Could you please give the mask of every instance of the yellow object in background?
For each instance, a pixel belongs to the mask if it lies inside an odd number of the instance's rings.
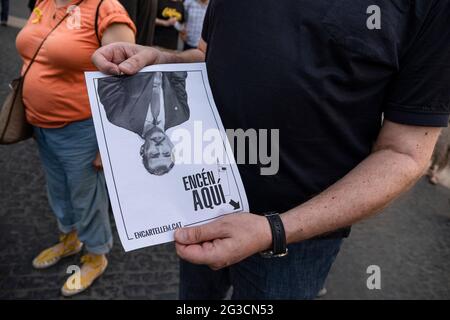
[[[172,8],[167,7],[163,10],[162,15],[163,17],[168,18],[176,18],[178,22],[182,20],[182,14],[174,8]]]

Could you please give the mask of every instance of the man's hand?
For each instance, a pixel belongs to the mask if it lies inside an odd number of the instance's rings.
[[[143,46],[122,42],[116,42],[118,43],[113,43],[100,48],[93,54],[92,61],[98,70],[106,74],[117,75],[124,74],[131,75],[136,73],[143,68],[148,65],[168,63],[164,61],[164,55],[160,50],[150,47]]]
[[[137,45],[124,42],[117,42],[101,47],[93,54],[92,59],[93,64],[102,72],[106,74],[117,75],[123,74],[132,75],[136,73],[146,66],[156,64],[183,63],[204,62],[207,45],[203,38],[199,43],[198,49],[194,49],[181,52],[164,52],[156,48]]]
[[[103,168],[100,152],[97,152],[97,153],[96,157],[92,163],[93,167],[94,165],[95,170],[99,171],[103,170]]]
[[[175,232],[176,249],[179,256],[183,259],[195,264],[202,264],[207,265],[214,270],[221,269],[241,261],[246,258],[254,254],[268,249],[272,243],[272,236],[270,226],[266,217],[247,213],[241,214],[233,214],[207,224],[196,227],[180,229]]]

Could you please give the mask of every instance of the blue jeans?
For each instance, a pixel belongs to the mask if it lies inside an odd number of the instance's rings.
[[[109,201],[105,181],[104,174],[95,170],[92,163],[98,151],[98,147],[92,119],[76,122],[61,128],[49,129],[34,127],[34,131],[40,155],[46,176],[49,203],[56,217],[61,233],[68,233],[76,229],[79,238],[85,245],[88,252],[96,254],[104,254],[110,251],[112,244],[112,235],[109,218]]]
[[[327,276],[341,246],[342,238],[336,239],[312,239],[288,246],[289,253],[286,257],[269,259],[263,258],[258,254],[250,257],[240,263],[219,271],[212,271],[209,267],[194,265],[184,261],[180,261],[180,300],[204,300],[211,299],[218,300],[224,298],[230,286],[233,286],[232,300],[314,299],[323,287]]]
[[[7,22],[9,13],[9,0],[1,0],[1,13],[0,20],[3,22]]]

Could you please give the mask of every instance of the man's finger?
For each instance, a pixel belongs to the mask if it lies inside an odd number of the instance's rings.
[[[120,70],[118,66],[115,64],[109,61],[101,51],[97,51],[93,54],[92,58],[92,61],[94,65],[98,68],[98,70],[106,74],[116,75],[120,75]]]
[[[190,262],[195,264],[199,264],[208,265],[217,264],[218,258],[220,258],[218,254],[218,248],[214,246],[213,242],[206,242],[202,244],[186,245],[176,243],[176,249],[178,256],[182,259]]]
[[[187,245],[192,244],[196,244],[217,239],[223,238],[226,234],[223,224],[219,221],[215,221],[201,226],[185,228],[176,230],[175,235],[175,241],[181,244]]]
[[[140,53],[139,53],[130,57],[130,58],[119,64],[119,70],[125,74],[130,75],[136,74],[139,71],[146,66],[146,60],[147,60],[144,54]]]

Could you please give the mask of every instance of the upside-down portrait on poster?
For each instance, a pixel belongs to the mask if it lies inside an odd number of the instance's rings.
[[[153,65],[132,76],[107,76],[97,72],[86,72],[88,92],[111,203],[120,238],[126,251],[172,241],[174,231],[179,228],[208,222],[223,215],[248,211],[246,194],[227,138],[210,90],[205,64]]]

